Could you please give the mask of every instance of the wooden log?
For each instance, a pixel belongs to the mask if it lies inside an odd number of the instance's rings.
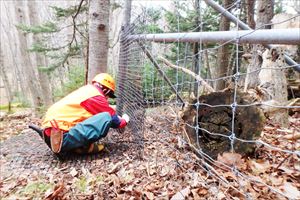
[[[186,107],[182,114],[182,118],[185,123],[185,133],[189,139],[188,141],[194,146],[197,146],[210,156],[216,158],[219,153],[231,151],[231,143],[233,140],[233,151],[244,155],[253,152],[256,143],[247,142],[243,142],[236,139],[231,140],[230,136],[234,133],[237,138],[251,141],[256,140],[260,135],[264,125],[265,119],[262,111],[258,108],[254,106],[236,107],[234,118],[233,117],[232,107],[228,106],[234,102],[234,94],[233,89],[221,92],[216,92],[200,96],[198,100],[200,104],[197,110],[196,106],[197,100],[195,100]],[[236,102],[238,105],[249,104],[247,93],[238,92]],[[234,130],[232,130],[232,122],[234,119]],[[226,106],[221,106],[211,107],[215,105],[228,105]],[[198,131],[194,128],[198,125]]]

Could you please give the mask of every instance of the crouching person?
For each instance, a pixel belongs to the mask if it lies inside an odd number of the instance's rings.
[[[114,91],[115,93],[115,83],[113,78],[109,74],[101,73],[96,76],[92,81],[92,83],[84,86],[74,91],[51,106],[47,111],[42,124],[43,131],[42,136],[47,144],[52,150],[55,153],[66,152],[70,151],[80,153],[97,153],[104,149],[104,145],[95,143],[100,139],[106,136],[110,128],[124,128],[129,121],[129,117],[125,114],[121,117],[117,115],[115,110],[109,106],[108,98],[115,98]]]

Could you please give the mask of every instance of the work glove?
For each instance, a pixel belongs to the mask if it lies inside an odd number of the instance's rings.
[[[126,121],[127,125],[130,120],[130,118],[127,114],[123,114],[122,117],[122,118]]]

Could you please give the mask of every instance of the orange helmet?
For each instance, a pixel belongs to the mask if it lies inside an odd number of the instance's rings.
[[[96,82],[106,87],[112,91],[114,94],[115,90],[115,82],[111,75],[110,75],[106,73],[101,73],[97,75],[96,75],[92,81],[92,83],[95,83]]]

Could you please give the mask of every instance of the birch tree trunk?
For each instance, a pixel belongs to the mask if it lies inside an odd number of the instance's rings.
[[[39,83],[37,80],[37,77],[36,72],[33,66],[29,55],[27,51],[28,47],[28,42],[25,34],[24,34],[19,30],[17,35],[19,42],[20,59],[22,59],[22,69],[24,73],[24,75],[25,83],[21,84],[25,84],[27,88],[29,88],[31,95],[33,106],[37,111],[41,105],[42,107],[42,102],[41,91]],[[16,20],[17,24],[27,24],[27,21],[25,16],[26,10],[26,6],[25,1],[17,1],[15,5]]]
[[[90,0],[89,11],[89,35],[88,68],[88,75],[87,78],[90,83],[94,76],[99,73],[106,72],[107,70],[108,43],[109,42],[108,37],[109,37],[108,33],[109,29],[109,0],[101,0],[103,1],[95,0]]]
[[[37,70],[38,72],[38,76],[39,82],[41,86],[43,102],[47,107],[51,105],[53,103],[51,90],[50,85],[49,77],[46,73],[39,70]],[[34,0],[30,0],[32,1],[27,1],[27,4],[29,13],[30,25],[32,26],[37,25],[41,23],[40,17],[38,14],[37,2]],[[46,66],[45,58],[46,57],[39,54],[40,53],[35,53],[35,59],[37,67],[37,68],[41,66]],[[33,37],[33,41],[34,43],[39,42],[41,38],[38,35],[34,34]]]

